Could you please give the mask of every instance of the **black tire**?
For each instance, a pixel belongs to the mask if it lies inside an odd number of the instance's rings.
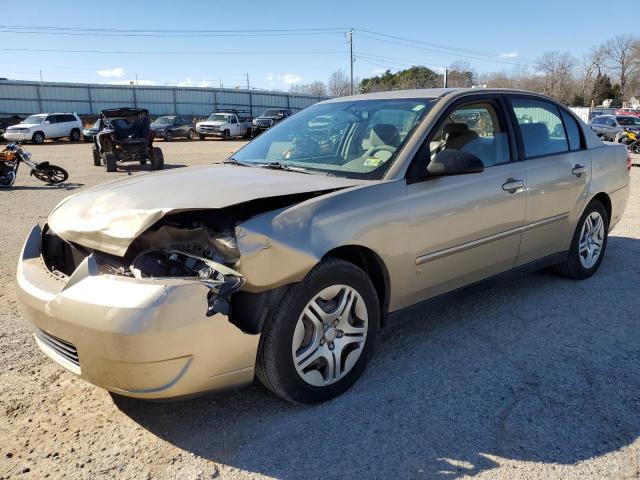
[[[94,144],[92,147],[93,162],[94,166],[101,166],[102,162],[100,153],[98,147]]]
[[[169,142],[171,142],[173,139],[173,133],[169,131],[167,131],[164,136],[164,141]]]
[[[230,138],[230,134],[229,130],[224,130],[222,136],[222,140],[224,141],[228,141]]]
[[[248,128],[244,136],[245,139],[251,139],[252,135],[251,129],[249,128]]]
[[[151,165],[151,170],[162,170],[164,167],[164,159],[162,150],[158,147],[152,147],[150,153],[149,158]]]
[[[193,140],[195,133],[196,132],[192,129],[190,129],[188,133],[187,138],[189,140]]]
[[[32,137],[32,142],[35,144],[39,145],[44,143],[45,137],[44,133],[42,132],[35,132]]]
[[[73,129],[70,133],[70,137],[69,137],[71,142],[76,142],[80,141],[81,137],[81,133],[80,130],[76,129]]]
[[[68,175],[67,171],[60,167],[53,165],[44,165],[41,167],[37,168],[32,171],[33,176],[42,181],[50,185],[53,185],[62,183],[68,179]]]
[[[106,172],[116,172],[117,170],[117,158],[115,154],[111,152],[108,152],[104,154],[102,158],[104,167]]]
[[[263,384],[274,393],[287,400],[295,403],[310,404],[326,401],[343,393],[359,378],[373,352],[380,321],[380,308],[375,288],[366,273],[352,263],[337,259],[329,258],[316,265],[302,281],[291,286],[274,309],[270,318],[265,324],[262,330],[256,363],[256,375]],[[314,386],[304,381],[295,369],[292,354],[292,343],[295,328],[302,311],[310,300],[326,287],[340,284],[352,287],[360,294],[367,308],[368,326],[365,343],[360,356],[350,371],[342,379],[323,387]]]
[[[576,227],[566,261],[556,266],[555,269],[557,273],[565,277],[573,279],[584,279],[589,277],[597,271],[605,255],[607,246],[608,236],[609,220],[605,207],[597,200],[593,200],[588,205],[579,220]],[[582,263],[580,259],[579,243],[583,227],[588,217],[592,215],[595,211],[602,217],[604,225],[604,230],[602,244],[599,255],[596,262],[590,268],[586,268]]]
[[[199,134],[199,140],[204,141],[206,139],[205,135],[201,134]]]

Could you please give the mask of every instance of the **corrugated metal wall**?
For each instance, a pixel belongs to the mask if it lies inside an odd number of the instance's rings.
[[[194,116],[204,116],[219,108],[234,108],[240,110],[251,110],[253,116],[257,116],[266,108],[282,107],[297,111],[326,98],[284,93],[226,89],[183,87],[118,86],[114,85],[51,83],[20,81],[0,81],[0,115],[22,115],[46,112],[75,112],[81,115],[94,115],[103,109],[129,106],[149,109],[152,115],[179,114]]]

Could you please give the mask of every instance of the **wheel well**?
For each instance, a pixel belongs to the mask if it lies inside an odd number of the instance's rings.
[[[76,127],[75,127],[73,128],[72,128],[71,132],[77,131],[80,132],[80,129]]]
[[[611,201],[609,196],[605,193],[601,192],[599,193],[593,197],[592,201],[596,200],[603,204],[604,207],[607,214],[607,217],[609,222],[611,221],[612,207]]]
[[[378,296],[382,315],[381,316],[383,323],[388,311],[390,286],[389,275],[385,265],[381,258],[372,250],[366,247],[354,245],[348,245],[333,249],[324,256],[329,257],[338,258],[352,263],[362,269],[370,277]]]

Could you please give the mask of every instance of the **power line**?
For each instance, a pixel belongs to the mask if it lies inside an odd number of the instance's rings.
[[[522,58],[517,60],[508,60],[503,58],[499,58],[500,54],[467,49],[431,43],[399,36],[385,34],[365,29],[359,29],[358,34],[363,37],[377,41],[438,53],[444,53],[474,60],[478,60],[511,65],[515,65],[524,63],[528,64],[535,63],[531,60]]]
[[[30,31],[6,29],[0,27],[0,33],[31,35],[82,36],[97,37],[136,37],[159,38],[191,38],[214,37],[218,38],[245,37],[271,37],[294,36],[304,36],[335,35],[343,32],[337,31],[309,32],[292,32],[236,33],[174,33],[170,34],[164,33],[123,33],[77,32],[55,31]]]
[[[146,55],[243,55],[263,55],[267,54],[280,55],[319,55],[344,54],[344,51],[188,51],[138,51],[116,50],[111,51],[99,50],[54,49],[17,48],[0,48],[0,51],[42,52],[45,53],[79,53],[102,54],[123,54]]]

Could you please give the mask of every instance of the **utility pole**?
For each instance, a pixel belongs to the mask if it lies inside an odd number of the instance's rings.
[[[224,88],[223,87],[223,84],[222,79],[223,78],[219,77],[220,89]]]
[[[448,68],[445,68],[444,71],[444,88],[447,88],[448,86]]]
[[[249,73],[244,74],[246,75],[247,85],[247,90],[250,90],[250,86]]]
[[[39,71],[40,75],[40,81],[42,85],[43,81],[42,70]]]
[[[345,33],[345,35],[349,43],[350,47],[350,94],[353,95],[354,93],[354,89],[353,66],[354,62],[353,53],[353,36],[354,30],[353,27],[350,31]]]

